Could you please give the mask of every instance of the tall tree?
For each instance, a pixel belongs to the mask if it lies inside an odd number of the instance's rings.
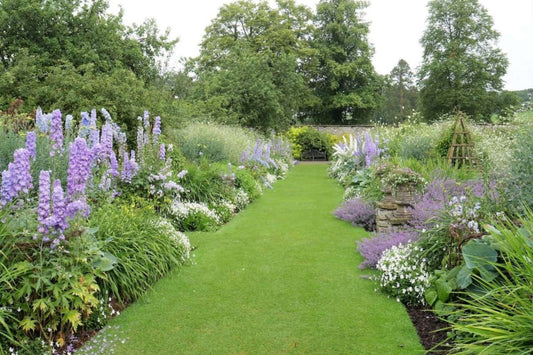
[[[322,101],[315,109],[314,118],[317,122],[339,124],[347,121],[358,122],[365,121],[377,106],[378,86],[377,76],[371,61],[373,50],[367,39],[369,29],[368,24],[362,20],[362,12],[367,6],[366,2],[355,0],[321,0],[317,6],[316,21],[316,29],[312,45],[319,51],[319,63],[316,75],[312,82],[315,94]]]
[[[295,5],[294,0],[279,0],[275,8],[269,6],[266,1],[258,2],[242,0],[222,7],[217,16],[206,30],[199,57],[193,60],[192,70],[196,76],[195,96],[207,113],[218,119],[266,130],[275,129],[283,129],[293,122],[303,105],[310,100],[311,93],[306,84],[303,73],[309,61],[304,58],[311,52],[307,43],[309,20],[311,13],[306,7]]]
[[[419,76],[421,87],[421,109],[426,119],[431,120],[436,119],[438,115],[458,109],[476,118],[488,118],[492,110],[490,102],[491,92],[502,90],[503,83],[502,78],[506,71],[508,62],[504,54],[495,46],[500,34],[493,29],[493,21],[485,8],[479,4],[478,0],[433,0],[428,3],[429,12],[428,25],[421,40],[424,50],[423,60]]]
[[[418,92],[415,83],[415,77],[409,65],[404,59],[400,59],[398,63],[392,70],[387,79],[388,79],[383,91],[382,106],[379,112],[380,120],[389,123],[395,123],[404,121],[416,108]]]

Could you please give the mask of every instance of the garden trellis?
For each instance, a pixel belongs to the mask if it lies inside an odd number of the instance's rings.
[[[470,133],[467,129],[464,121],[465,115],[459,111],[454,126],[454,131],[451,145],[448,151],[447,158],[448,164],[459,167],[466,166],[481,168],[477,154],[475,150],[475,145]]]

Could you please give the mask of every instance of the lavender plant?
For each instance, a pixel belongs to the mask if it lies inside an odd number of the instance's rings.
[[[357,251],[363,256],[364,260],[358,267],[362,269],[367,267],[371,268],[375,268],[383,253],[395,246],[401,245],[405,245],[410,242],[415,242],[418,238],[420,233],[413,229],[407,229],[403,230],[397,230],[385,233],[377,233],[372,235],[371,238],[365,238],[357,242],[358,246]]]
[[[355,198],[347,201],[342,204],[334,213],[335,216],[340,219],[349,222],[353,225],[357,227],[362,227],[369,231],[373,231],[375,228],[376,218],[376,214],[375,209],[373,205],[359,198]]]

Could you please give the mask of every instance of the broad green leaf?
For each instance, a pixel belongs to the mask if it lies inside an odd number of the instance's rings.
[[[465,265],[463,265],[463,266],[459,271],[457,275],[456,282],[457,280],[457,285],[460,289],[464,289],[466,288],[472,283],[471,274],[472,271]]]

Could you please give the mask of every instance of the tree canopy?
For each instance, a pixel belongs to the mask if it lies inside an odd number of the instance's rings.
[[[287,128],[295,119],[302,106],[311,99],[311,93],[304,79],[305,66],[309,61],[306,57],[311,52],[306,41],[310,10],[303,6],[296,6],[294,0],[278,1],[275,9],[266,2],[241,1],[222,6],[218,15],[207,29],[202,43],[200,56],[193,61],[193,72],[197,79],[195,98],[200,101],[206,112],[225,121],[256,127],[265,130],[277,130]]]
[[[488,118],[493,109],[491,102],[494,93],[502,89],[503,83],[502,78],[506,72],[508,62],[501,50],[496,47],[496,42],[500,34],[493,29],[493,21],[485,8],[479,4],[478,0],[431,0],[428,5],[429,12],[428,25],[421,40],[424,49],[423,60],[419,75],[421,87],[421,109],[426,119],[431,120],[437,118],[441,114],[457,109],[462,111],[476,118]]]
[[[361,123],[369,118],[377,106],[378,88],[378,79],[371,61],[373,50],[367,39],[369,30],[368,25],[362,18],[362,12],[367,6],[367,2],[352,0],[321,0],[317,6],[317,12],[315,20],[316,29],[312,41],[313,46],[318,52],[319,63],[316,74],[311,83],[316,96],[321,100],[314,110],[315,120],[322,123],[344,123],[348,121]]]
[[[24,102],[24,109],[31,112],[38,106],[50,111],[59,107],[74,114],[104,105],[123,123],[131,123],[146,108],[161,108],[163,97],[171,98],[164,93],[154,94],[150,88],[156,86],[161,76],[160,59],[171,51],[177,41],[168,37],[168,32],[161,34],[154,20],[148,20],[139,26],[129,27],[122,24],[122,15],[112,15],[107,13],[108,4],[106,0],[1,0],[0,8],[0,110],[8,107],[10,102],[20,97]],[[159,96],[159,100],[147,99]],[[155,106],[149,105],[156,102]]]

